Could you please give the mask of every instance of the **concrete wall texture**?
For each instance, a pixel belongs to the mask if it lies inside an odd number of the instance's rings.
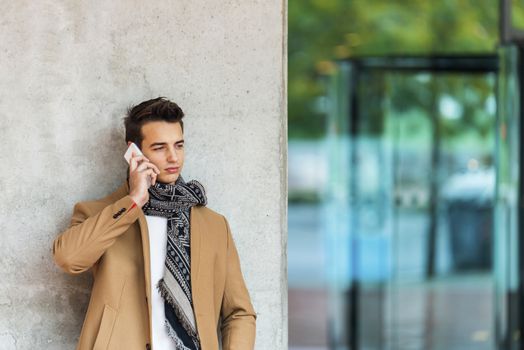
[[[126,177],[126,164],[122,156],[126,148],[122,120],[127,107],[148,98],[165,96],[179,103],[185,111],[186,162],[182,174],[186,180],[197,179],[206,187],[210,207],[228,217],[239,252],[244,275],[258,315],[256,349],[287,349],[287,281],[286,270],[287,184],[286,27],[287,5],[285,0],[193,0],[145,2],[136,0],[92,1],[56,0],[30,1],[23,0],[2,3],[0,41],[2,46],[0,104],[0,165],[0,225],[2,236],[0,243],[0,349],[74,349],[87,306],[92,280],[90,272],[75,277],[62,272],[52,261],[52,240],[68,226],[75,202],[102,197],[117,188]]]

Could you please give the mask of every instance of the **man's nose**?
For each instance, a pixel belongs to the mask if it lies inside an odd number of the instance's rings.
[[[178,160],[177,153],[176,155],[176,150],[174,149],[169,149],[168,154],[168,161],[170,162]]]

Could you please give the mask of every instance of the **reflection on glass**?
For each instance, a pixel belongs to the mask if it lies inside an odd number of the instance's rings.
[[[494,161],[496,116],[495,73],[436,73],[387,70],[362,70],[356,80],[350,63],[343,63],[337,79],[356,81],[356,85],[340,90],[340,84],[333,87],[331,129],[339,130],[338,134],[330,134],[331,142],[329,149],[347,156],[330,159],[329,172],[347,173],[343,180],[332,175],[326,200],[326,235],[330,236],[327,254],[331,276],[338,277],[330,281],[336,307],[332,316],[331,340],[335,345],[362,349],[492,349],[494,345],[494,330],[492,258],[493,236],[492,228],[495,180]],[[349,100],[345,110],[346,125],[341,124],[339,103]],[[337,195],[337,189],[348,194]]]

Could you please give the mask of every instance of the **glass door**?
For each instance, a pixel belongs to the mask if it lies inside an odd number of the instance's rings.
[[[497,57],[483,56],[466,58],[371,58],[340,63],[330,97],[332,109],[328,141],[339,156],[330,160],[331,185],[326,197],[326,229],[330,236],[331,282],[333,311],[331,340],[333,349],[494,349],[495,331],[493,256],[494,234],[492,227],[495,196],[496,75]]]

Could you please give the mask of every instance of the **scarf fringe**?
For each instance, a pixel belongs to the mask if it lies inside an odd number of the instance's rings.
[[[197,345],[199,341],[198,333],[197,335],[196,329],[194,329],[184,313],[180,309],[179,305],[177,304],[165,282],[163,278],[158,281],[157,288],[162,297],[174,310],[176,315],[180,321],[183,327],[191,337],[194,341]],[[196,325],[196,319],[195,322]]]
[[[167,320],[167,318],[164,322],[169,337],[174,341],[176,350],[191,350],[183,344],[182,340],[179,338],[175,331]]]

